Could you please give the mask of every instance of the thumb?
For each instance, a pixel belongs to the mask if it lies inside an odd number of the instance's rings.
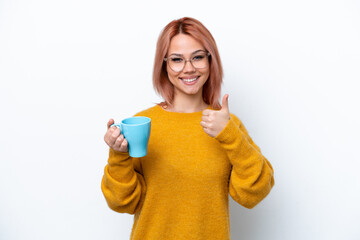
[[[113,123],[114,125],[114,120],[112,119],[110,119],[107,124],[107,125],[108,130]]]
[[[229,96],[228,94],[225,94],[222,101],[222,106],[221,111],[225,111],[229,112],[228,100]]]

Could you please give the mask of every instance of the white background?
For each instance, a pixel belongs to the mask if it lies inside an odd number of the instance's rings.
[[[155,1],[15,0],[0,0],[0,110],[0,239],[8,240],[107,239],[129,239],[133,216],[113,212],[107,206],[100,189],[100,184],[108,153],[103,137],[108,119],[112,117],[119,120],[151,106],[161,100],[153,91],[151,78],[156,42],[161,29],[171,20],[186,16],[196,17],[211,31],[217,42],[225,72],[222,94],[229,93],[229,109],[242,120],[254,140],[273,165],[275,172],[275,185],[269,196],[254,209],[248,210],[230,200],[232,239],[280,239],[342,239],[351,240],[360,239],[359,221],[360,215],[359,139],[360,23],[360,2],[355,0],[249,1]]]

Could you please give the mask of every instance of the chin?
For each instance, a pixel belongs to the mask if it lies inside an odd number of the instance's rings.
[[[202,93],[202,89],[193,90],[189,90],[183,89],[182,92],[188,95],[196,95],[201,91]]]

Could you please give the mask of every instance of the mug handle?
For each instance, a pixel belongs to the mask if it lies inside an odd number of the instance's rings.
[[[114,127],[120,128],[122,136],[123,134],[124,136],[123,131],[122,123],[115,123],[110,126],[111,127],[116,126]]]

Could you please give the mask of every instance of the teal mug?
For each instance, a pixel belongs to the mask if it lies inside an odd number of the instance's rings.
[[[128,143],[129,155],[132,157],[142,157],[146,156],[147,152],[147,148],[150,135],[151,125],[151,119],[147,117],[139,116],[127,118],[121,121],[121,123],[117,123],[110,125],[120,128],[121,132],[124,136]]]

